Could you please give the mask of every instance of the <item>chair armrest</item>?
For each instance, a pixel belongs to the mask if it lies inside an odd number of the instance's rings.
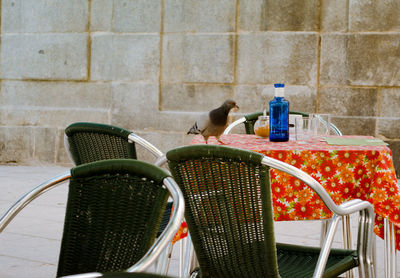
[[[335,134],[336,135],[341,136],[343,135],[341,131],[337,128],[337,126],[332,123],[330,123],[330,128]]]
[[[134,133],[130,133],[128,136],[128,140],[132,142],[134,142],[142,146],[152,153],[157,158],[163,155],[163,152],[162,152],[156,147],[152,144],[143,138],[139,136]]]
[[[240,124],[245,122],[246,121],[245,117],[242,117],[237,120],[233,122],[224,130],[223,135],[228,134],[229,134],[232,129],[236,126]]]
[[[27,205],[42,194],[51,189],[55,187],[71,177],[70,170],[65,173],[61,174],[42,183],[37,186],[25,194],[8,209],[0,218],[0,231],[1,233],[4,229],[17,214]]]
[[[158,158],[157,159],[154,164],[159,167],[160,167],[164,166],[167,162],[167,159],[165,154],[164,154]]]
[[[168,224],[162,233],[157,239],[156,241],[143,257],[134,265],[127,270],[127,272],[140,272],[144,271],[149,268],[150,265],[154,263],[161,253],[166,247],[173,239],[180,226],[184,216],[184,198],[182,193],[175,181],[172,177],[168,177],[164,179],[164,184],[170,192],[171,196],[173,200],[173,209],[172,214],[170,220]]]

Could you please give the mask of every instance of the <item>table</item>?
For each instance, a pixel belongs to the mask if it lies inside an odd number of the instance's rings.
[[[270,142],[266,139],[254,135],[240,134],[226,134],[220,138],[227,146],[250,150],[275,158],[299,168],[310,175],[323,185],[335,202],[339,204],[345,201],[357,198],[368,201],[373,204],[376,215],[374,230],[377,235],[384,239],[385,225],[391,232],[391,236],[395,235],[395,247],[400,250],[400,195],[393,163],[391,150],[386,146],[346,146],[330,145],[320,140],[277,142]],[[326,219],[331,217],[330,213],[316,194],[300,181],[286,174],[272,169],[271,174],[271,188],[273,193],[274,217],[275,221]],[[204,139],[198,135],[193,138],[191,144],[205,144]],[[211,144],[221,144],[212,136],[207,143]],[[176,239],[186,236],[185,231],[181,230]],[[386,260],[393,260],[391,257]]]

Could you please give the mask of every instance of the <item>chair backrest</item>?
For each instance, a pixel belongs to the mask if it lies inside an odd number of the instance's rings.
[[[185,199],[185,216],[199,263],[202,277],[279,277],[277,265],[277,258],[273,224],[272,198],[269,184],[269,168],[261,163],[263,156],[255,152],[214,145],[191,145],[170,150],[166,155],[171,173],[182,191]]]
[[[160,168],[146,162],[130,159],[119,159],[117,160],[104,160],[78,166],[72,169],[61,248],[57,276],[69,275],[79,273],[117,271],[127,269],[141,259],[155,241],[156,236],[169,194],[168,190],[163,185],[163,179],[170,175]]]
[[[131,131],[115,126],[97,123],[85,122],[78,122],[70,125],[65,130],[65,142],[67,151],[76,165],[107,159],[129,158],[136,159],[137,157],[135,143],[127,139]]]
[[[254,134],[254,125],[257,120],[259,116],[263,115],[263,112],[258,112],[254,113],[248,114],[244,116],[245,120],[245,122],[244,122],[246,134]],[[293,111],[289,111],[290,115],[300,115],[304,117],[308,117],[309,115],[308,113]],[[269,114],[269,112],[266,113]]]

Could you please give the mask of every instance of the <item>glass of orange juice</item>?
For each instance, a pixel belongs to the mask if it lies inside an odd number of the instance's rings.
[[[268,138],[269,136],[269,116],[259,116],[257,121],[255,122],[254,127],[254,133],[258,136],[264,138]]]

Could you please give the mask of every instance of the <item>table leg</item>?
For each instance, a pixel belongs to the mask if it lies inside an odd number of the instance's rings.
[[[385,277],[388,278],[395,278],[396,276],[396,243],[394,230],[394,226],[388,219],[384,218],[384,241],[385,245],[384,248],[385,252],[384,256],[385,266]]]

